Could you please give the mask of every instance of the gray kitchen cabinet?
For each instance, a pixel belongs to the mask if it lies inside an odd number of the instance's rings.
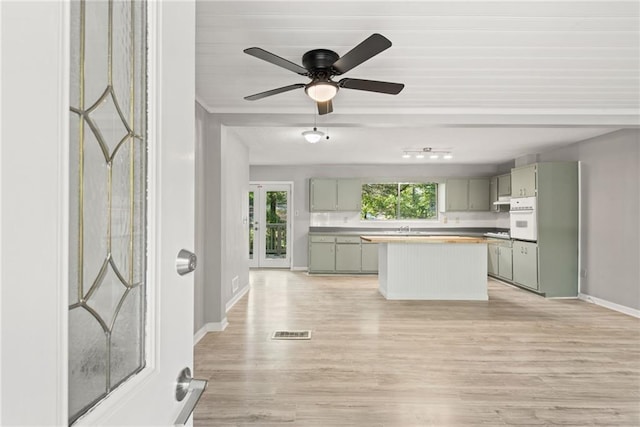
[[[489,211],[491,206],[490,189],[490,178],[457,178],[453,179],[447,179],[445,183],[445,211]]]
[[[335,263],[336,259],[335,254],[335,236],[325,236],[319,235],[310,237],[309,254],[309,271],[318,272],[335,272]]]
[[[335,211],[336,209],[337,192],[336,179],[312,179],[310,182],[310,211]]]
[[[498,197],[510,196],[512,195],[511,182],[511,175],[509,172],[508,174],[504,174],[497,177],[497,185]]]
[[[360,179],[337,179],[337,206],[336,210],[341,211],[360,211],[361,209],[362,183]]]
[[[536,243],[520,241],[513,241],[513,281],[528,288],[536,290],[538,289],[538,266],[537,245]]]
[[[361,246],[361,266],[362,272],[378,272],[378,244],[374,243],[365,243],[363,242]]]
[[[511,197],[528,197],[536,195],[537,185],[536,173],[537,173],[537,164],[533,164],[512,169],[511,172]]]
[[[506,240],[504,241],[489,241],[487,246],[488,248],[488,274],[504,279],[509,280],[513,280],[512,269],[512,244],[510,240]]]
[[[352,272],[356,273],[361,271],[361,245],[358,243],[336,243],[336,259],[335,268],[337,272]]]
[[[360,211],[361,203],[361,181],[358,179],[340,179],[312,178],[310,181],[310,212],[335,211]]]
[[[487,260],[488,264],[487,267],[488,274],[497,275],[499,270],[499,260],[498,251],[499,247],[497,243],[488,243],[487,245],[488,255]]]
[[[447,179],[445,185],[445,203],[446,211],[464,211],[468,210],[469,179],[464,178],[462,179]]]
[[[498,245],[498,268],[497,275],[502,278],[512,280],[513,278],[512,251],[513,250],[510,244]]]
[[[468,188],[468,211],[489,211],[491,206],[490,203],[490,178],[470,178]]]
[[[500,210],[500,205],[497,205],[493,203],[497,201],[498,201],[498,177],[492,177],[490,181],[490,201],[491,205],[490,210],[494,212],[499,212]]]

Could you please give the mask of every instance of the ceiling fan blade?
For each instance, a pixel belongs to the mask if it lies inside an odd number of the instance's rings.
[[[323,115],[331,113],[333,110],[332,104],[332,100],[329,100],[325,102],[317,102],[318,111],[319,115]]]
[[[245,53],[273,64],[289,70],[301,75],[307,75],[308,71],[300,65],[296,64],[276,55],[265,50],[257,47],[252,47],[244,50],[244,54]]]
[[[243,99],[252,101],[261,99],[270,96],[300,88],[306,85],[301,83],[278,88],[248,96]]]
[[[377,33],[375,33],[355,47],[336,61],[333,65],[333,69],[338,72],[335,74],[343,74],[390,47],[392,44],[387,38]]]
[[[368,80],[344,78],[338,82],[339,87],[347,89],[351,89],[391,94],[395,95],[401,92],[404,88],[404,84],[388,82]]]

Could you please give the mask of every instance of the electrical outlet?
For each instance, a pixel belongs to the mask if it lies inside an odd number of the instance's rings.
[[[448,218],[447,216],[443,216],[443,218],[442,219],[444,224],[447,224],[448,222]]]

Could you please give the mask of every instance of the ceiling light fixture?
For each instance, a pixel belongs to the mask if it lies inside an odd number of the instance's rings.
[[[336,83],[328,81],[324,81],[314,81],[305,86],[305,91],[310,98],[317,102],[325,102],[330,100],[334,98],[337,93],[338,89],[338,85]]]
[[[302,134],[306,141],[310,143],[317,143],[324,135],[324,133],[320,131],[319,132],[315,126],[312,131],[306,131],[302,132]]]
[[[408,159],[414,157],[417,159],[421,159],[425,158],[425,154],[429,154],[429,159],[435,160],[440,158],[448,160],[452,159],[453,157],[450,151],[434,149],[430,147],[426,147],[424,148],[418,148],[404,149],[403,151],[402,158]]]

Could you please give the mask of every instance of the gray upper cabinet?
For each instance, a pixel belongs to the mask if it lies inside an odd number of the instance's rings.
[[[534,164],[512,169],[511,174],[511,197],[528,197],[536,195],[537,185],[536,175],[537,171],[537,165]]]
[[[471,178],[469,181],[468,210],[473,211],[489,211],[491,206],[490,201],[490,178]]]
[[[337,210],[342,211],[361,211],[362,183],[360,179],[337,179]]]
[[[310,212],[335,211],[359,211],[361,206],[361,181],[358,179],[336,179],[312,178],[310,181]]]
[[[489,211],[491,207],[490,188],[490,178],[457,178],[455,179],[447,179],[445,183],[445,211]]]
[[[337,187],[335,179],[312,179],[310,182],[310,211],[335,211],[337,203]]]
[[[465,178],[466,179],[447,179],[445,185],[445,205],[446,211],[464,211],[468,210],[468,202],[469,180]]]
[[[507,174],[501,175],[497,177],[498,182],[497,183],[497,187],[498,197],[507,196],[512,196],[511,181],[511,173]]]
[[[492,204],[497,201],[498,201],[498,177],[493,177],[490,181],[490,198],[491,208],[490,210],[494,212],[498,212],[500,211],[500,207],[501,206],[497,205]]]

